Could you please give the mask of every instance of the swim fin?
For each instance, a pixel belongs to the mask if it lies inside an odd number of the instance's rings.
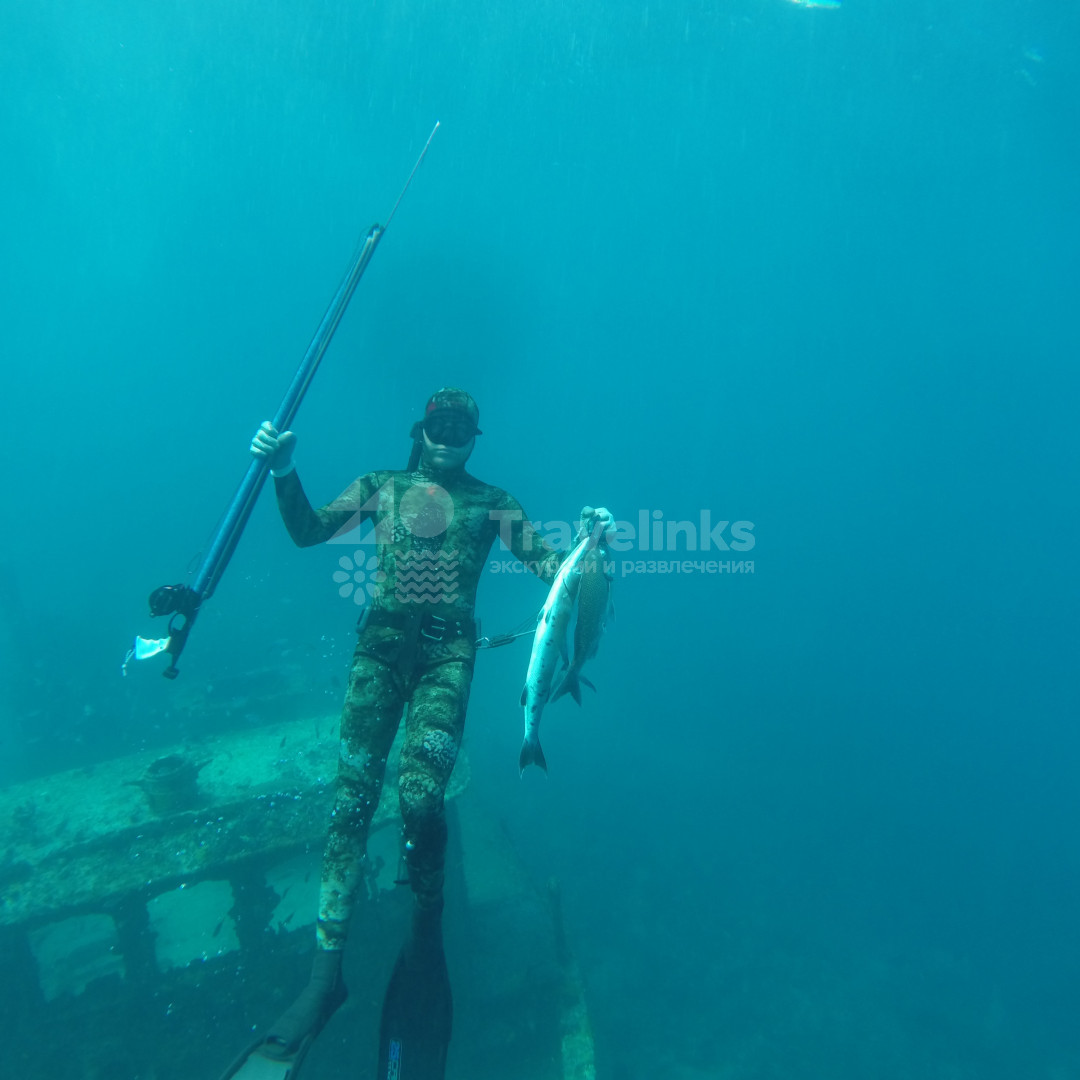
[[[343,953],[335,950],[316,950],[309,982],[296,1000],[275,1023],[267,1034],[256,1039],[235,1059],[219,1080],[296,1080],[310,1047],[329,1019],[348,997],[341,973]]]
[[[397,960],[385,994],[380,1027],[379,1059],[376,1080],[444,1080],[448,1046],[452,1027],[452,995],[442,942],[441,928],[436,915],[434,926],[414,931],[412,939],[404,946]]]
[[[299,1076],[299,1072],[311,1044],[314,1040],[314,1034],[305,1038],[295,1053],[285,1058],[271,1058],[258,1051],[266,1047],[266,1040],[261,1038],[250,1044],[235,1060],[219,1080],[294,1080]]]

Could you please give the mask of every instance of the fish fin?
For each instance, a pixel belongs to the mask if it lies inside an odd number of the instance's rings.
[[[597,692],[594,684],[587,678],[582,675],[579,675],[580,682],[583,683],[591,689],[594,693]],[[578,699],[580,704],[580,697],[579,699]]]
[[[580,677],[579,673],[573,670],[566,670],[564,676],[557,688],[552,694],[549,700],[553,702],[563,695],[569,692],[575,701],[580,705],[581,701],[580,687],[578,681]]]
[[[523,742],[519,757],[519,768],[522,776],[529,763],[537,765],[547,774],[547,769],[546,761],[538,739],[530,740],[526,738]]]
[[[574,676],[572,683],[569,677],[566,681],[568,685],[567,688],[576,703],[580,706],[582,701],[580,686],[580,682],[582,678],[579,673]]]
[[[519,704],[523,707],[527,704],[527,698],[528,688],[526,684],[523,688],[521,693],[520,700]]]
[[[607,613],[608,618],[613,622],[615,621],[616,615],[615,607],[612,599],[609,602]]]

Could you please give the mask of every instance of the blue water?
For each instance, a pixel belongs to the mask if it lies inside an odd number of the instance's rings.
[[[409,426],[433,388],[461,384],[479,400],[484,433],[470,467],[548,523],[601,503],[635,526],[639,515],[753,522],[753,573],[629,573],[616,582],[617,620],[593,669],[598,695],[553,707],[544,740],[551,776],[516,776],[524,645],[482,657],[469,715],[474,796],[497,810],[537,879],[560,877],[569,931],[588,983],[601,1078],[1080,1077],[1075,1019],[1080,883],[1076,654],[1078,165],[1080,13],[1049,1],[806,7],[780,0],[550,3],[237,3],[40,0],[0,12],[5,505],[0,567],[3,783],[207,733],[176,695],[223,684],[258,703],[236,721],[267,721],[266,668],[301,656],[313,704],[334,711],[356,614],[331,583],[339,549],[294,550],[266,494],[172,684],[148,666],[121,680],[120,662],[133,634],[162,632],[144,614],[149,589],[182,578],[242,475],[252,430],[273,411],[360,235],[387,214],[436,119],[442,126],[354,301],[296,424],[298,468],[314,501],[325,502],[363,471],[404,466]],[[541,603],[537,583],[491,575],[479,598],[486,630],[512,626]]]

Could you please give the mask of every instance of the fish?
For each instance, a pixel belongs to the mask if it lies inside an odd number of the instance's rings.
[[[525,682],[520,701],[524,709],[525,732],[518,765],[522,776],[528,764],[536,764],[546,772],[547,765],[539,740],[540,723],[543,711],[550,697],[559,659],[566,657],[566,636],[581,578],[580,565],[589,548],[590,538],[586,536],[578,542],[561,564],[547,596],[535,633]]]
[[[583,683],[595,691],[595,685],[581,673],[584,664],[596,656],[609,616],[614,614],[611,602],[613,565],[602,542],[590,546],[581,560],[580,581],[576,601],[577,616],[574,631],[574,649],[572,661],[564,667],[562,678],[549,700],[554,701],[568,692],[578,704],[582,703],[580,684]]]

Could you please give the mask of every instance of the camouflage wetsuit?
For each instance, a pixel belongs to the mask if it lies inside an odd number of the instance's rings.
[[[341,719],[338,787],[323,865],[317,932],[319,948],[338,951],[344,947],[353,901],[361,881],[369,824],[377,807],[387,759],[406,703],[406,736],[400,760],[399,794],[410,882],[419,907],[441,907],[446,835],[443,798],[462,738],[475,654],[474,602],[480,574],[494,539],[501,536],[515,556],[546,581],[552,579],[562,557],[537,535],[516,499],[501,489],[483,483],[462,470],[435,472],[422,465],[414,472],[373,472],[356,480],[335,501],[313,510],[294,471],[274,481],[280,510],[291,537],[298,546],[316,545],[367,520],[376,522],[377,587],[355,650]]]

